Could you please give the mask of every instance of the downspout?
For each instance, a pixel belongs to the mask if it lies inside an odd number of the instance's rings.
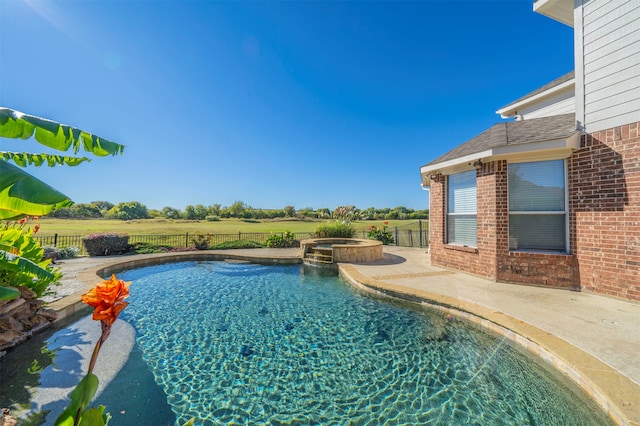
[[[431,215],[430,212],[430,201],[431,203],[430,196],[430,186],[421,185],[422,190],[427,191],[429,194],[429,218],[428,223],[427,242],[427,253],[431,252],[430,251],[430,219]]]

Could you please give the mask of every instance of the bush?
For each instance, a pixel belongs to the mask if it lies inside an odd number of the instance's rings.
[[[150,243],[144,242],[138,242],[131,244],[129,249],[129,253],[134,254],[141,254],[164,253],[169,252],[172,248],[171,246],[163,245],[158,245]]]
[[[211,234],[207,234],[197,233],[191,239],[192,242],[194,247],[198,250],[207,250],[209,247],[211,236]]]
[[[394,239],[392,233],[389,231],[387,226],[388,222],[385,221],[382,227],[379,228],[374,225],[371,225],[368,230],[367,237],[371,240],[376,240],[380,241],[385,245],[394,244]]]
[[[332,224],[328,224],[318,225],[312,237],[319,238],[352,238],[356,235],[356,230],[348,223],[337,222]]]
[[[257,248],[261,248],[264,246],[261,244],[253,241],[247,240],[238,240],[234,241],[229,241],[220,243],[210,247],[210,249],[238,249]]]
[[[220,221],[220,217],[215,215],[208,215],[210,216],[206,216],[205,219],[207,221]]]
[[[295,235],[290,231],[286,231],[281,235],[272,233],[269,237],[266,242],[266,247],[275,248],[294,247],[300,243],[295,239]]]
[[[99,234],[93,234],[82,238],[83,243],[89,256],[99,256],[116,255],[126,253],[130,248],[128,241],[130,237],[126,234],[106,233],[101,233]]]
[[[78,257],[78,256],[80,252],[80,248],[74,246],[70,246],[68,247],[58,248],[57,250],[59,259],[69,259]]]

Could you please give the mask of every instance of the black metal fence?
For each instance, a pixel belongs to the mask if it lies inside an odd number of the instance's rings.
[[[426,221],[418,221],[401,226],[388,228],[394,237],[395,245],[406,247],[428,247],[428,226]],[[197,235],[194,233],[186,233],[182,234],[151,234],[147,235],[129,234],[129,243],[144,243],[167,246],[176,248],[194,246],[192,239]],[[218,234],[206,233],[209,237],[210,246],[233,241],[246,240],[253,241],[264,245],[271,234],[283,235],[283,232],[238,232],[236,233]],[[52,236],[36,236],[41,245],[60,248],[69,247],[76,247],[80,250],[79,254],[83,255],[87,254],[82,241],[83,235],[60,235],[56,234]],[[299,232],[294,234],[297,240],[312,238],[312,232]],[[367,239],[367,230],[357,231],[356,238]]]

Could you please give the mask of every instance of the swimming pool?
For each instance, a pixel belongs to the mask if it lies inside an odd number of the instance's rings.
[[[120,278],[133,281],[129,306],[121,316],[136,330],[136,345],[127,364],[96,401],[105,404],[114,417],[113,424],[141,424],[141,417],[151,424],[181,423],[194,416],[201,425],[230,424],[491,424],[599,425],[611,423],[601,410],[574,386],[534,359],[510,346],[504,339],[459,321],[405,302],[376,298],[360,292],[336,277],[322,277],[301,266],[268,266],[219,262],[188,262],[140,268],[119,274]],[[132,403],[133,394],[142,399]]]

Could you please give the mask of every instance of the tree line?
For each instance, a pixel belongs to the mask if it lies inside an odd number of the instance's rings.
[[[228,207],[217,204],[207,206],[200,204],[188,205],[182,210],[173,207],[167,206],[160,210],[147,208],[144,204],[136,201],[122,202],[116,204],[106,201],[94,201],[90,203],[79,203],[57,209],[48,215],[50,217],[76,219],[114,219],[127,220],[157,218],[192,220],[204,220],[215,221],[224,218],[251,219],[255,220],[266,219],[295,218],[303,220],[326,219],[369,220],[385,220],[428,219],[428,209],[422,210],[416,210],[400,206],[392,208],[375,208],[359,209],[354,206],[339,206],[332,210],[328,208],[322,208],[314,209],[309,207],[297,209],[293,206],[286,206],[281,209],[266,209],[254,208],[241,201],[237,201]]]

